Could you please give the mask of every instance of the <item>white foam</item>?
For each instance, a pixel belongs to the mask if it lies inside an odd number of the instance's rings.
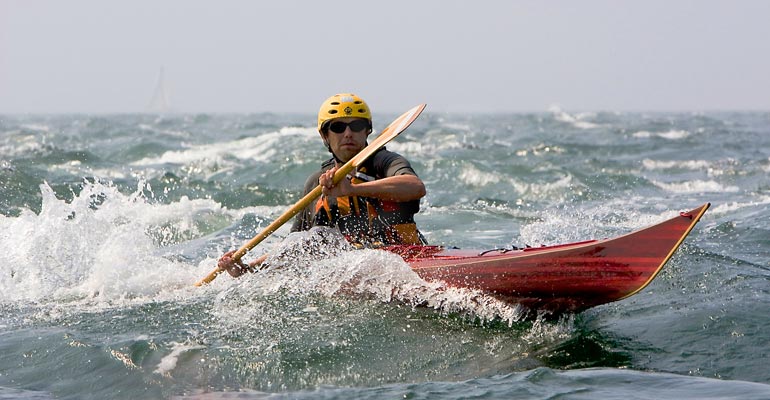
[[[393,141],[388,144],[387,147],[390,150],[399,153],[403,155],[417,155],[422,154],[423,149],[423,145],[421,142],[409,141],[404,142],[400,141]]]
[[[567,153],[565,149],[561,147],[553,145],[547,145],[542,143],[527,149],[521,149],[516,152],[516,155],[522,157],[526,156],[530,154],[538,156],[549,154],[562,154]]]
[[[59,164],[53,164],[48,167],[48,171],[64,171],[74,176],[84,175],[83,174],[86,170],[88,175],[93,176],[110,177],[111,180],[127,179],[132,177],[131,171],[126,171],[115,168],[93,168],[89,166],[83,166],[81,160],[72,160]]]
[[[150,157],[135,161],[130,165],[141,166],[148,166],[162,164],[178,164],[182,165],[197,164],[208,166],[220,164],[227,166],[233,164],[234,160],[242,160],[251,159],[264,162],[270,161],[277,154],[277,150],[283,147],[284,142],[290,137],[304,137],[307,141],[316,138],[308,133],[315,131],[310,128],[290,127],[285,127],[276,132],[267,133],[254,137],[249,137],[233,141],[191,146],[184,150],[168,151],[158,157]]]
[[[690,134],[691,133],[685,130],[671,130],[669,131],[663,132],[656,134],[659,136],[666,139],[672,140],[676,140],[685,138],[689,136]]]
[[[16,131],[13,135],[6,132],[6,134],[0,135],[2,142],[0,142],[0,152],[3,156],[11,159],[23,155],[43,150],[44,146],[39,141],[37,137],[33,135],[19,135]]]
[[[515,181],[512,181],[513,186],[521,195],[532,196],[540,198],[557,195],[565,192],[565,189],[573,188],[574,182],[572,175],[565,175],[552,182],[532,183],[523,183]]]
[[[400,256],[381,250],[352,250],[338,231],[322,228],[315,228],[310,231],[292,234],[274,250],[268,260],[269,268],[241,279],[218,297],[215,313],[227,323],[237,327],[265,317],[258,307],[253,307],[252,301],[244,300],[280,293],[290,293],[296,296],[319,294],[328,297],[342,296],[377,300],[383,302],[396,301],[407,304],[428,306],[447,313],[466,313],[483,320],[498,318],[511,324],[525,316],[524,310],[518,305],[505,303],[476,290],[445,287],[441,282],[427,282],[421,279]]]
[[[148,125],[144,124],[139,124],[138,126],[140,130],[152,132],[156,132],[161,133],[167,136],[182,138],[189,138],[193,135],[189,132],[185,131],[162,129]]]
[[[18,218],[0,217],[0,247],[4,249],[0,254],[0,302],[24,301],[61,306],[87,304],[95,307],[156,300],[160,298],[174,298],[184,292],[213,265],[195,267],[167,259],[158,254],[159,245],[150,233],[171,220],[184,239],[197,237],[201,235],[190,220],[201,212],[227,213],[219,204],[210,200],[190,200],[185,198],[170,205],[151,204],[145,200],[140,189],[131,196],[122,195],[114,186],[85,183],[82,191],[69,203],[57,198],[49,185],[41,185],[42,209],[39,216],[25,209]]]
[[[419,147],[420,154],[429,155],[433,158],[440,159],[438,153],[444,151],[474,147],[474,143],[469,143],[465,134],[450,133],[444,130],[429,130],[426,134]],[[395,141],[388,144],[388,148],[398,152],[400,148],[400,141]]]
[[[661,132],[639,131],[632,134],[633,137],[640,138],[649,138],[655,136],[670,140],[677,140],[685,138],[689,136],[690,132],[683,130],[671,130],[669,131]]]
[[[50,132],[50,127],[46,125],[38,124],[23,124],[19,126],[26,130],[41,132]]]
[[[570,124],[577,128],[582,129],[591,129],[597,127],[601,125],[588,121],[585,121],[585,119],[590,118],[594,118],[596,114],[590,113],[583,113],[577,114],[573,116],[565,112],[557,105],[553,105],[549,107],[549,111],[553,114],[554,119],[558,121]]]
[[[711,162],[704,160],[674,160],[668,161],[645,159],[642,162],[643,167],[649,170],[672,169],[702,170],[707,169],[711,166]]]
[[[628,208],[629,202],[640,202],[650,200],[647,198],[622,198],[602,202],[591,209],[582,208],[578,210],[562,209],[555,209],[538,212],[537,221],[526,224],[520,228],[521,243],[533,246],[562,244],[579,241],[606,238],[628,233],[633,230],[652,225],[674,216],[681,210],[662,209],[660,214],[640,213]],[[624,210],[620,214],[617,210]]]
[[[501,179],[498,174],[493,173],[483,172],[471,165],[463,168],[460,174],[457,178],[463,183],[467,185],[479,187],[487,186],[487,185],[499,183]]]
[[[205,346],[199,345],[182,344],[174,342],[172,345],[172,351],[161,359],[157,367],[154,371],[154,373],[165,375],[169,375],[170,373],[176,366],[180,355],[191,350],[202,349],[206,348]]]
[[[713,181],[692,180],[690,181],[669,183],[654,181],[652,181],[653,184],[667,191],[675,193],[707,193],[730,192],[738,192],[740,189],[736,186],[725,186]]]
[[[770,196],[760,196],[756,201],[744,202],[735,202],[719,204],[712,207],[709,214],[717,214],[715,213],[728,214],[746,208],[761,206],[765,205],[770,204]]]

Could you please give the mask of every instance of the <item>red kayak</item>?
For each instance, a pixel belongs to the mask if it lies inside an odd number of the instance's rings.
[[[654,279],[711,204],[707,203],[697,208],[657,224],[612,239],[594,240],[553,246],[535,247],[518,250],[494,250],[483,252],[468,250],[447,249],[437,246],[391,246],[385,249],[402,256],[419,276],[428,281],[443,281],[449,286],[481,290],[505,301],[524,306],[532,310],[543,310],[555,313],[578,312],[599,305],[623,299],[638,293]]]

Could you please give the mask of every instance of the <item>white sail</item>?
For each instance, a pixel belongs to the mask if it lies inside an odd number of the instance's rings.
[[[166,86],[163,67],[161,67],[157,83],[152,97],[147,107],[147,111],[157,113],[164,113],[170,111],[170,105],[168,91]]]

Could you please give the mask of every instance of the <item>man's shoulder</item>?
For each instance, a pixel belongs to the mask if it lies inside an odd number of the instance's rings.
[[[371,164],[375,174],[379,177],[392,176],[404,174],[416,175],[409,161],[404,156],[386,149],[382,148],[371,157]]]
[[[383,163],[388,164],[396,159],[405,159],[405,157],[395,152],[390,151],[383,147],[376,152],[372,155],[371,159],[377,163]]]
[[[318,184],[319,179],[321,174],[326,171],[332,168],[335,164],[333,158],[322,163],[320,169],[316,171],[309,175],[305,183],[304,188],[305,193],[307,193],[315,188]]]

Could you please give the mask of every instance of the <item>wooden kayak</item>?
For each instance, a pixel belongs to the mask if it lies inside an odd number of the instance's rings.
[[[699,207],[657,224],[611,239],[593,240],[553,246],[535,247],[517,250],[497,250],[483,251],[451,249],[435,246],[388,246],[386,250],[399,254],[420,277],[428,281],[441,281],[452,287],[477,289],[510,303],[519,304],[531,310],[541,310],[554,313],[579,312],[592,307],[630,297],[645,288],[658,274],[711,204],[707,203]]]

